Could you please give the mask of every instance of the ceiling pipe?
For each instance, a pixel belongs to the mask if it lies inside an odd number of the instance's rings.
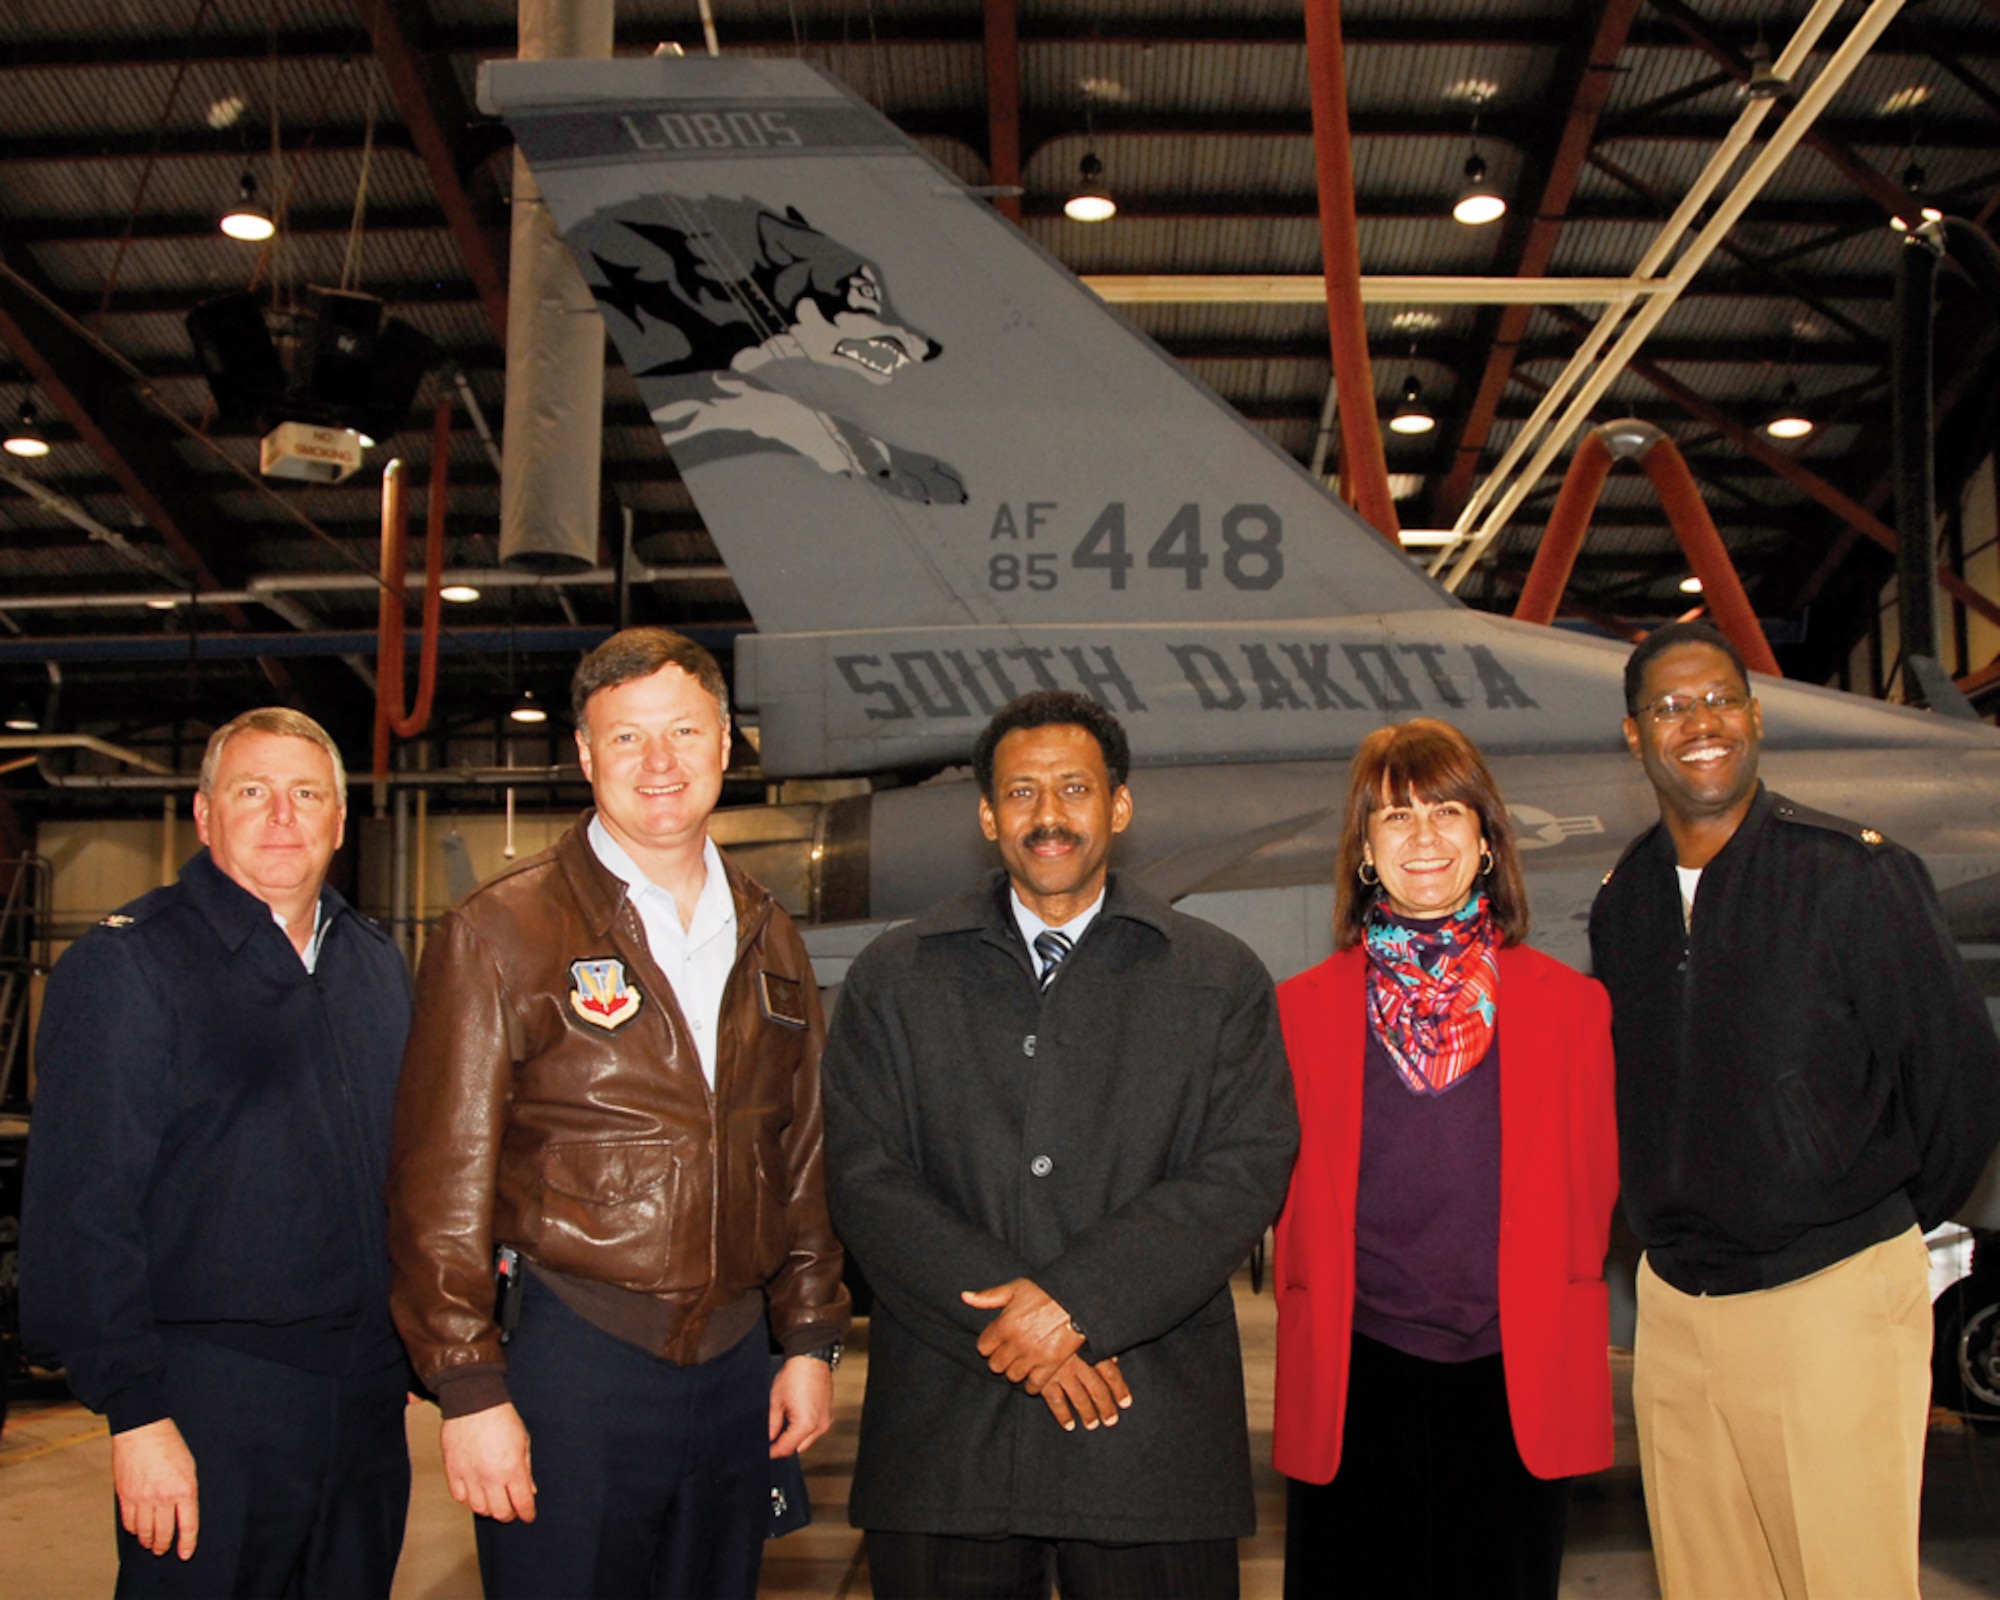
[[[391,772],[385,781],[391,789],[425,789],[479,787],[504,788],[516,786],[529,787],[584,783],[583,773],[577,766],[455,768]],[[44,759],[39,776],[51,787],[68,790],[164,791],[197,789],[200,776],[196,773],[177,773],[149,762],[147,774],[64,773],[53,771]]]
[[[172,775],[173,769],[132,751],[95,736],[86,734],[37,732],[29,734],[0,734],[0,750],[20,750],[40,752],[62,749],[84,749],[156,775]]]
[[[450,401],[443,397],[438,401],[427,522],[426,568],[421,636],[419,680],[416,705],[405,714],[403,703],[406,675],[404,590],[407,584],[407,521],[401,460],[390,462],[382,484],[381,585],[378,606],[377,682],[372,751],[378,813],[384,795],[392,733],[408,739],[421,733],[428,723],[434,694],[441,607],[442,567]]]
[[[285,604],[278,597],[292,593],[375,592],[383,580],[371,574],[300,574],[258,576],[240,590],[122,592],[29,596],[0,596],[0,612],[146,608],[157,602],[210,605],[256,603],[286,616]],[[617,573],[608,567],[558,574],[482,569],[447,569],[441,574],[444,586],[463,585],[485,589],[616,585]],[[718,581],[730,578],[729,568],[722,563],[693,563],[658,566],[635,565],[629,578],[632,583]],[[407,578],[406,587],[420,586],[426,580],[421,576]]]
[[[1376,411],[1364,313],[1359,288],[1361,274],[1339,0],[1306,0],[1305,17],[1329,336],[1341,434],[1341,476],[1356,512],[1399,550],[1399,528]]]
[[[0,665],[49,662],[84,663],[213,661],[252,658],[325,658],[372,650],[380,643],[374,631],[328,630],[320,632],[236,634],[227,632],[174,634],[50,636],[0,638]],[[441,636],[440,647],[447,652],[504,656],[509,650],[545,654],[589,651],[615,631],[608,625],[574,627],[564,624],[532,627],[491,627],[448,629]],[[711,649],[728,647],[754,624],[745,622],[680,626],[680,632]],[[421,641],[412,633],[405,639],[405,650]]]
[[[1514,614],[1516,620],[1547,624],[1553,621],[1601,490],[1614,463],[1624,460],[1638,462],[1651,482],[1690,565],[1702,582],[1704,604],[1751,669],[1774,676],[1783,675],[1688,465],[1673,440],[1651,423],[1628,418],[1595,427],[1579,442]]]
[[[1942,233],[1929,225],[1905,236],[1895,279],[1895,334],[1892,353],[1892,421],[1897,545],[1898,617],[1904,703],[1927,706],[1922,663],[1936,663],[1940,656],[1936,573],[1938,554],[1933,391],[1934,369],[1933,334],[1936,272],[1942,253]]]
[[[1597,428],[1582,439],[1568,469],[1513,614],[1515,620],[1547,625],[1553,622],[1590,526],[1590,519],[1615,458]]]

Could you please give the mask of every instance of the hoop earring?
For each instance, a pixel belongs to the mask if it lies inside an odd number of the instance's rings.
[[[1481,867],[1480,871],[1482,876],[1490,876],[1494,869],[1494,859],[1489,846],[1482,842],[1481,851]]]
[[[1357,877],[1363,886],[1372,888],[1379,884],[1379,876],[1373,874],[1372,862],[1365,857],[1357,866]]]

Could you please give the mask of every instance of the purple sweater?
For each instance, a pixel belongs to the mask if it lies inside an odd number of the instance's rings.
[[[1387,1050],[1371,1028],[1365,1052],[1361,1152],[1356,1215],[1356,1331],[1414,1357],[1443,1362],[1467,1361],[1499,1352],[1498,1261],[1500,1195],[1499,1032],[1480,1063],[1441,1094],[1416,1094],[1405,1085]]]

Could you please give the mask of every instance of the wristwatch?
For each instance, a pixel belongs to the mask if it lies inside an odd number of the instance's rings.
[[[830,1369],[837,1369],[841,1363],[844,1353],[844,1344],[839,1340],[827,1345],[800,1353],[805,1357],[825,1362]]]

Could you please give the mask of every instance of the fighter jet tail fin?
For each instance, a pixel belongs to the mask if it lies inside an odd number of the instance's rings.
[[[482,105],[505,114],[625,361],[763,633],[781,635],[906,628],[1219,623],[1456,608],[1407,558],[948,170],[829,75],[794,60],[663,58],[598,62],[491,62],[482,69]]]

